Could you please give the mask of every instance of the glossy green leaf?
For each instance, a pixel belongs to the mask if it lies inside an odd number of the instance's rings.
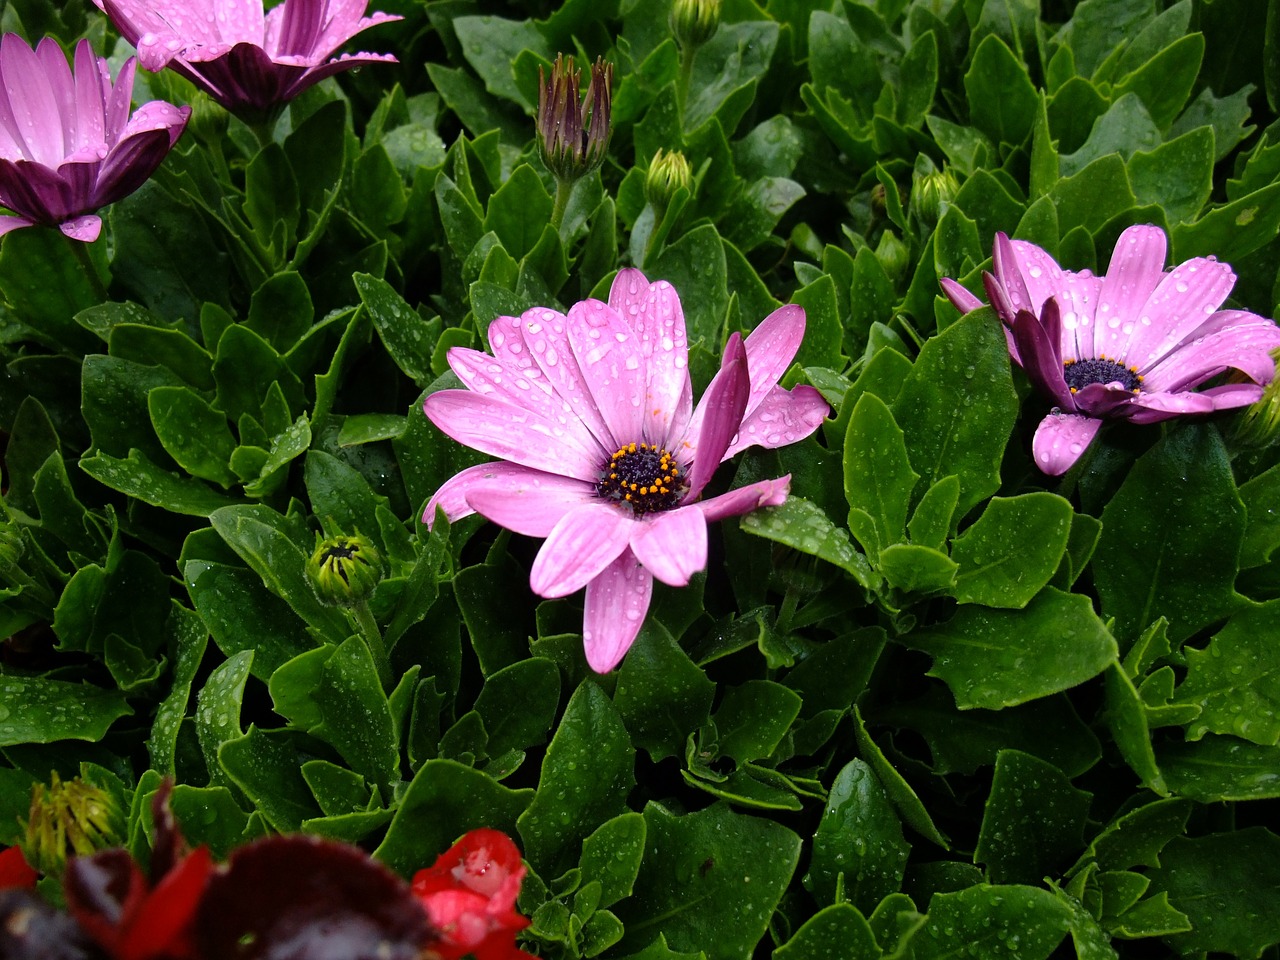
[[[961,709],[976,707],[997,709],[1023,703],[1061,691],[1088,680],[1115,662],[1118,653],[1115,639],[1094,613],[1089,598],[1046,588],[1021,611],[991,609],[977,606],[964,606],[944,625],[910,633],[902,641],[935,657],[930,674],[946,681]]]
[[[68,739],[100,741],[115,720],[133,713],[123,694],[115,690],[107,690],[83,683],[74,683],[41,677],[27,677],[8,675],[0,679],[0,689],[5,694],[0,709],[0,746],[8,747],[28,743],[48,743]]]
[[[973,125],[994,141],[1017,146],[1022,143],[1030,133],[1039,100],[1024,65],[998,36],[991,34],[982,40],[974,54],[972,63],[964,79]]]
[[[902,956],[918,960],[937,960],[966,951],[980,951],[983,957],[1017,960],[1046,960],[1070,928],[1070,912],[1068,907],[1044,889],[1027,886],[996,886],[978,885],[957,892],[938,894],[929,902],[927,920],[908,942]]]
[[[844,447],[844,487],[846,499],[851,509],[850,528],[874,563],[881,549],[904,539],[908,506],[918,475],[911,468],[902,430],[898,428],[889,409],[881,399],[869,393],[859,397],[850,419]],[[872,520],[874,527],[869,533],[860,531],[853,515],[855,510]]]
[[[614,703],[630,734],[632,743],[648,752],[652,759],[657,760],[682,754],[687,737],[707,721],[715,692],[715,686],[667,632],[648,623],[641,631],[619,669],[614,695]]]
[[[870,925],[856,907],[847,903],[838,903],[825,908],[808,918],[789,940],[775,950],[773,956],[781,960],[877,960],[882,954]]]
[[[951,557],[958,565],[955,596],[960,603],[980,603],[987,606],[1020,609],[1025,607],[1054,574],[1066,549],[1072,516],[1071,506],[1066,500],[1049,493],[1032,493],[1013,498],[994,497],[979,518],[952,545]]]
[[[780,506],[758,510],[744,517],[741,522],[742,529],[757,536],[785,544],[803,553],[820,558],[844,570],[865,586],[871,586],[876,580],[865,557],[855,551],[843,529],[836,526],[816,504],[792,495]]]

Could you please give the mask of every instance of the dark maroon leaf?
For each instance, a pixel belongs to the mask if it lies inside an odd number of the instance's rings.
[[[235,851],[225,867],[215,872],[196,916],[196,940],[200,956],[225,960],[416,960],[433,937],[424,911],[404,881],[355,847],[299,836],[265,838]]]

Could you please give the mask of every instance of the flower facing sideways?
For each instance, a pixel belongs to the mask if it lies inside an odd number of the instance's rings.
[[[106,60],[95,56],[86,40],[76,45],[74,73],[57,43],[46,37],[34,50],[19,36],[7,33],[0,41],[0,201],[13,215],[0,215],[0,234],[37,224],[57,227],[70,238],[91,243],[98,238],[102,221],[93,212],[132,193],[151,176],[185,128],[191,110],[160,101],[149,102],[130,113],[136,61],[127,60],[113,85]]]
[[[456,960],[469,954],[480,960],[518,960],[531,957],[514,946],[515,934],[529,925],[529,920],[516,912],[515,905],[526,870],[521,861],[519,851],[509,837],[497,830],[483,828],[470,831],[436,860],[431,867],[418,871],[412,882],[413,893],[421,902],[439,938],[431,949],[443,960]]]
[[[358,33],[378,24],[402,18],[382,12],[363,17],[367,0],[285,0],[265,13],[263,0],[93,0],[138,52],[144,68],[156,72],[170,66],[233,112],[250,121],[267,115],[322,79],[345,70],[377,62],[396,62],[394,56],[364,53],[334,57],[335,52]]]
[[[719,370],[697,407],[693,406],[684,318],[676,291],[664,280],[650,284],[637,269],[621,270],[605,303],[589,299],[572,306],[567,315],[541,308],[494,320],[488,331],[493,355],[455,347],[448,361],[468,389],[435,392],[423,403],[426,414],[447,436],[503,460],[466,469],[446,482],[428,503],[423,520],[432,524],[439,506],[451,521],[474,512],[523,535],[546,538],[531,569],[531,589],[543,597],[562,597],[586,587],[583,635],[588,663],[599,673],[613,669],[634,641],[649,606],[653,578],[681,587],[707,563],[707,523],[785,501],[790,477],[761,481],[706,500],[699,498],[719,463],[753,444],[774,448],[802,439],[816,430],[829,409],[816,390],[803,385],[787,391],[776,384],[797,352],[804,330],[804,310],[791,304],[775,311],[745,339],[731,335]]]
[[[1033,442],[1033,457],[1045,474],[1060,475],[1072,466],[1095,436],[1104,419],[1126,419],[1136,423],[1151,423],[1186,414],[1201,414],[1255,403],[1276,371],[1270,352],[1280,344],[1280,329],[1270,320],[1242,310],[1219,309],[1236,280],[1230,267],[1211,258],[1194,258],[1164,272],[1167,243],[1164,232],[1155,226],[1133,226],[1120,235],[1105,277],[1063,270],[1042,248],[998,234],[995,242],[992,273],[983,276],[990,302],[1004,325],[1012,358],[1024,368],[1030,381],[1056,405],[1038,426]],[[953,305],[965,312],[983,306],[980,300],[949,278],[941,283]],[[1199,391],[1193,389],[1232,368],[1253,382],[1229,382]]]

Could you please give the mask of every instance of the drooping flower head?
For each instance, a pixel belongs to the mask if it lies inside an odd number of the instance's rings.
[[[612,65],[599,59],[592,65],[586,94],[580,95],[581,72],[575,66],[574,58],[558,55],[548,79],[539,66],[539,103],[537,117],[538,144],[541,156],[548,169],[561,181],[575,181],[596,169],[604,160],[611,133],[611,105]]]
[[[418,871],[413,880],[412,890],[423,906],[438,937],[431,949],[443,960],[456,960],[470,954],[478,960],[518,960],[532,956],[514,947],[515,934],[529,925],[529,920],[516,911],[515,905],[526,870],[515,845],[507,835],[497,830],[483,828],[468,832],[428,868]]]
[[[1185,414],[1201,414],[1255,403],[1276,371],[1270,351],[1280,345],[1280,331],[1271,320],[1242,310],[1220,309],[1236,280],[1229,266],[1212,258],[1193,258],[1165,273],[1167,242],[1164,232],[1155,226],[1133,226],[1120,236],[1105,276],[1063,270],[1041,247],[997,234],[993,255],[993,272],[983,276],[990,303],[1004,324],[1012,358],[1024,368],[1030,381],[1056,405],[1038,426],[1033,442],[1034,462],[1046,473],[1059,476],[1072,466],[1095,436],[1104,418],[1150,423]],[[963,312],[979,308],[981,301],[951,279],[941,281],[948,298]],[[1230,382],[1193,392],[1195,388],[1232,368],[1253,382]]]
[[[76,45],[74,73],[56,41],[45,37],[34,50],[19,36],[7,33],[0,41],[0,201],[13,215],[0,215],[0,234],[31,225],[55,226],[72,239],[91,242],[100,234],[101,220],[93,212],[132,193],[148,179],[182,133],[191,110],[159,101],[148,102],[130,114],[136,61],[128,59],[113,84],[106,60],[95,56],[86,40]]]
[[[397,15],[377,13],[364,17],[367,0],[286,0],[265,13],[263,0],[93,0],[108,15],[122,36],[137,49],[143,67],[156,73],[168,66],[201,88],[229,110],[249,121],[270,115],[308,87],[338,72],[372,63],[397,61],[392,55],[367,53],[333,56],[350,38],[377,24],[402,19]]]
[[[428,503],[423,520],[432,524],[438,506],[452,520],[475,512],[520,534],[546,538],[531,570],[530,587],[542,597],[562,597],[586,587],[583,635],[588,663],[599,673],[613,669],[635,639],[648,608],[654,576],[672,586],[684,586],[707,562],[708,522],[784,501],[790,477],[762,481],[706,500],[699,498],[720,462],[751,445],[778,447],[804,438],[816,430],[829,409],[816,390],[804,385],[787,391],[776,384],[800,347],[805,321],[803,310],[794,304],[777,309],[745,339],[731,335],[720,368],[697,407],[693,406],[684,318],[677,292],[665,281],[650,283],[638,270],[625,269],[615,279],[607,303],[586,299],[564,314],[540,307],[518,317],[499,317],[488,327],[492,355],[456,347],[448,353],[449,364],[468,389],[439,391],[427,397],[423,408],[434,424],[454,439],[502,460],[466,469],[446,482]]]

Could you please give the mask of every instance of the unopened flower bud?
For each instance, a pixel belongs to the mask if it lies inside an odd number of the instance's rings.
[[[646,199],[656,210],[659,221],[678,189],[692,190],[692,173],[690,165],[685,156],[679,151],[665,151],[659,147],[652,160],[645,179],[644,190]]]
[[[910,256],[907,248],[891,230],[885,230],[874,252],[877,259],[887,275],[895,282],[902,277],[909,265]]]
[[[1272,379],[1264,388],[1262,395],[1254,404],[1241,410],[1237,416],[1231,434],[1231,439],[1242,447],[1259,448],[1267,446],[1280,434],[1280,377]],[[1239,382],[1250,382],[1238,374],[1229,379]],[[1272,352],[1273,359],[1279,359],[1280,349]]]
[[[930,229],[936,225],[943,212],[943,205],[952,202],[959,190],[959,182],[949,168],[945,168],[922,174],[918,173],[913,179],[912,191],[910,198],[910,213],[924,226]]]
[[[306,567],[306,574],[318,598],[324,603],[337,606],[353,606],[367,599],[383,576],[382,558],[374,545],[366,538],[358,534],[354,536],[336,536],[320,541]]]
[[[63,782],[55,771],[48,786],[38,783],[33,785],[29,814],[21,844],[27,863],[46,875],[61,876],[69,857],[91,855],[99,850],[119,844],[124,830],[123,819],[113,797],[102,789],[77,778]]]
[[[682,48],[699,47],[707,42],[715,33],[719,25],[721,12],[721,0],[674,0],[669,20],[671,30],[677,42]]]
[[[201,91],[196,91],[191,98],[192,112],[188,127],[204,143],[220,142],[227,131],[230,115],[226,108]]]
[[[537,116],[537,128],[539,151],[545,165],[559,180],[572,182],[594,171],[605,159],[611,131],[611,101],[612,65],[598,59],[592,66],[585,96],[580,96],[580,71],[576,69],[573,57],[558,55],[548,79],[539,66],[539,104]]]

